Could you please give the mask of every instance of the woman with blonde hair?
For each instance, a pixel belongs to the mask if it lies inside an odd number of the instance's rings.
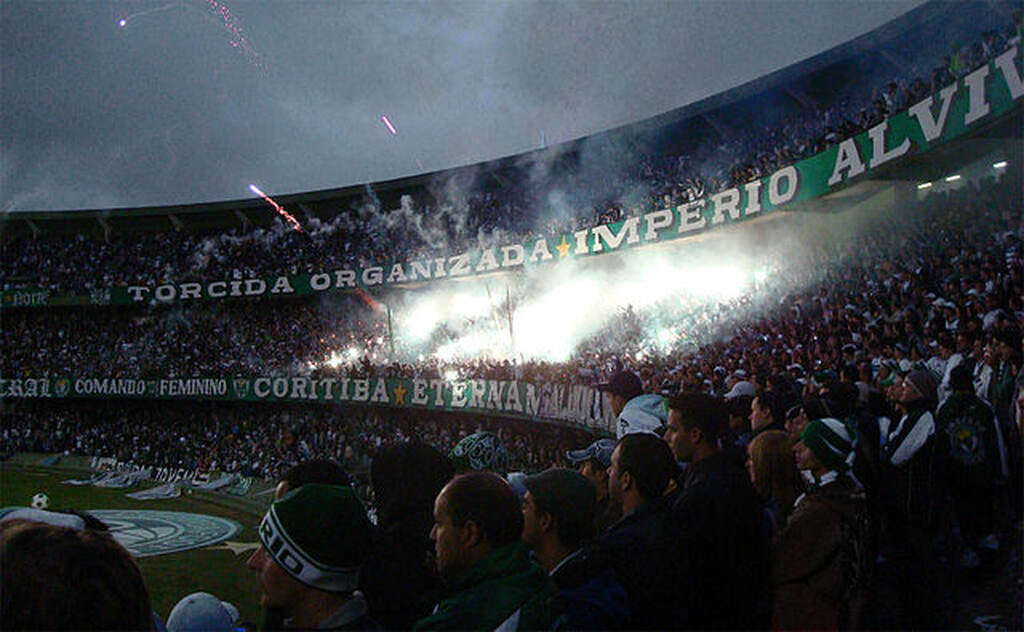
[[[747,447],[748,456],[746,464],[752,483],[764,503],[765,517],[765,527],[769,536],[773,536],[784,526],[802,486],[792,450],[793,442],[789,434],[781,430],[768,430],[757,435]]]

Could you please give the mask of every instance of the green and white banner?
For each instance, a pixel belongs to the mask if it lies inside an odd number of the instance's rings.
[[[90,296],[62,297],[42,290],[3,293],[2,307],[71,304],[124,304],[155,301],[204,300],[237,297],[308,295],[328,291],[387,286],[473,276],[559,262],[663,242],[768,213],[800,201],[814,199],[869,175],[889,163],[927,152],[935,146],[956,139],[1019,108],[1023,93],[1019,48],[1015,46],[954,83],[875,126],[816,155],[784,167],[766,177],[676,207],[657,210],[616,223],[585,228],[578,231],[428,259],[384,263],[359,269],[350,268],[326,270],[314,274],[245,279],[123,286],[93,292]]]
[[[346,377],[314,378],[302,376],[280,377],[261,376],[230,378],[181,378],[135,379],[96,377],[77,377],[0,379],[0,398],[123,398],[336,403],[463,412],[549,421],[614,432],[614,418],[597,389],[586,386],[548,383],[536,384],[521,381],[483,380],[450,380],[419,378],[352,378]]]

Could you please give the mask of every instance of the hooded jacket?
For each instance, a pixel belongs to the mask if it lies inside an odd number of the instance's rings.
[[[660,435],[667,424],[668,415],[664,397],[657,394],[643,394],[628,400],[618,416],[617,433],[617,440],[628,434],[642,432],[651,433]]]

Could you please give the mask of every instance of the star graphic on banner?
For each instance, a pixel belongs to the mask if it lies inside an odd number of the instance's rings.
[[[567,241],[565,236],[563,234],[562,240],[556,247],[559,253],[559,259],[569,256],[570,245]]]
[[[404,398],[408,390],[404,388],[400,382],[394,389],[395,401],[395,405],[404,405]]]
[[[256,550],[261,546],[260,542],[235,542],[227,541],[215,546],[209,547],[208,548],[220,550],[228,550],[238,556],[247,552]]]

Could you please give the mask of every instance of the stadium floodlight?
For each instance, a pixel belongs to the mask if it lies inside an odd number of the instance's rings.
[[[926,189],[932,187],[932,183],[930,182],[924,182],[917,185],[917,188],[920,190]]]
[[[958,174],[953,174],[955,175],[947,176],[945,179],[946,182],[953,182],[961,179],[961,176]]]
[[[1005,161],[1000,161],[995,163],[991,166],[995,169],[999,169],[1006,168],[1008,164],[1008,162],[1004,160]]]

